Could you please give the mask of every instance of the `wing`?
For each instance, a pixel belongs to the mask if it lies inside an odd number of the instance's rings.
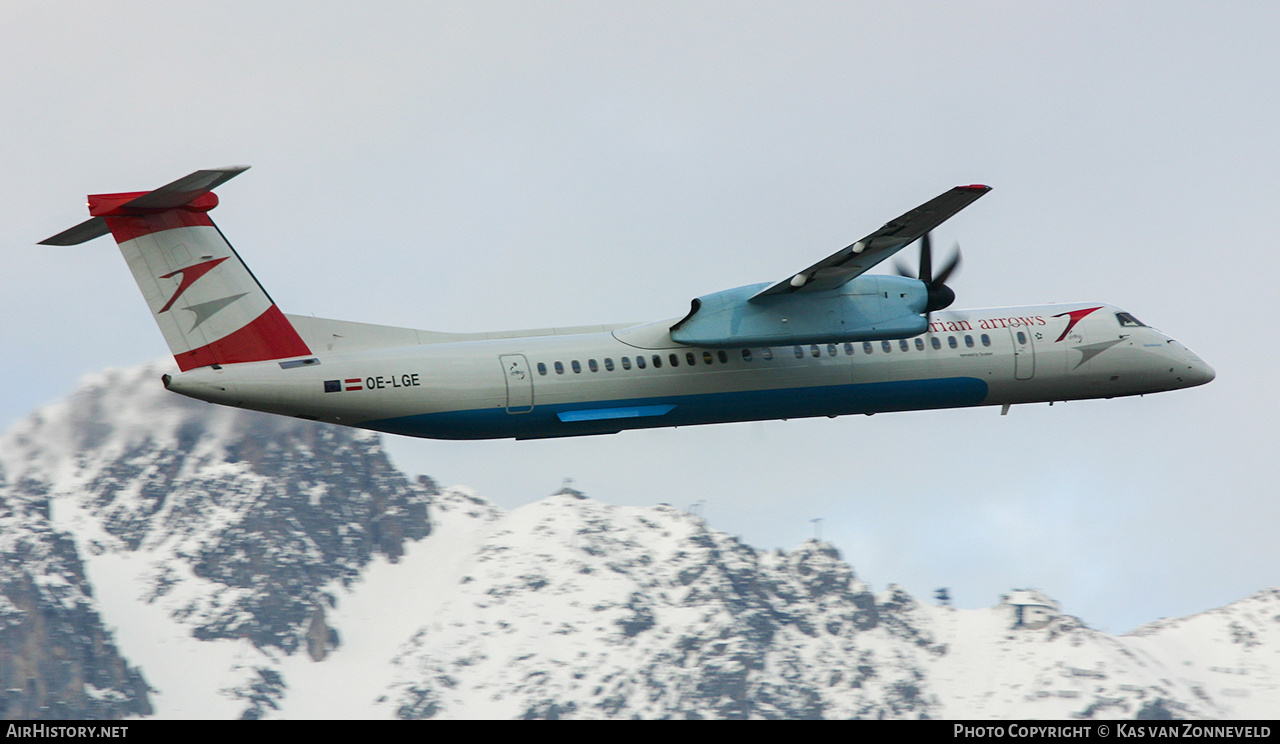
[[[884,260],[905,246],[918,239],[989,191],[990,187],[981,184],[956,187],[887,223],[878,230],[798,273],[755,294],[750,300],[772,295],[800,292],[817,292],[840,286]]]

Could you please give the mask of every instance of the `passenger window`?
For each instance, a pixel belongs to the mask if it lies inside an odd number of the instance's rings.
[[[991,340],[989,334],[982,334],[980,338],[983,346],[988,348],[991,344]]]
[[[1027,344],[1027,338],[1026,334],[1022,331],[1018,331],[1016,334],[1017,340],[1019,344]]]
[[[905,352],[909,351],[909,342],[904,339],[900,339],[899,342],[900,351]]]
[[[588,367],[591,372],[598,372],[599,368],[596,359],[588,359]]]
[[[941,343],[939,338],[933,335],[930,339],[931,345],[934,350],[941,350]]]
[[[869,355],[873,353],[873,345],[869,342],[863,342],[863,349],[864,353]]]
[[[571,368],[575,374],[581,374],[581,366],[578,360],[572,360],[571,363]]]
[[[670,353],[669,356],[670,365],[674,368],[679,366],[679,358],[678,354],[674,353]]]
[[[847,341],[844,345],[844,352],[846,356],[852,356],[854,353],[854,347],[852,343],[847,343]]]
[[[717,354],[720,362],[724,364],[728,363],[729,359],[726,351],[722,349],[723,350],[718,350]]]
[[[554,364],[555,373],[559,375],[564,374],[565,369],[563,363],[557,360]]]
[[[713,365],[713,357],[711,351],[703,351],[702,355],[704,363],[708,365]]]
[[[742,356],[744,361],[748,362],[752,362],[752,354],[750,349],[744,348],[742,351]]]
[[[832,357],[837,356],[837,345],[831,342],[828,346],[828,355]]]
[[[662,360],[660,355],[656,354],[652,356],[653,368],[658,369],[662,367]]]
[[[539,362],[537,365],[538,372],[540,376],[547,376],[547,368],[545,363]]]
[[[610,358],[604,358],[604,366],[607,371],[614,371],[614,361]]]
[[[631,362],[630,357],[623,357],[620,359],[623,370],[631,370]]]
[[[881,342],[881,347],[884,353],[889,353],[891,350],[891,345],[889,341],[885,340]]]
[[[952,349],[958,349],[958,343],[956,337],[952,336],[948,336],[948,346]]]
[[[820,358],[821,354],[821,351],[818,345],[810,345],[810,351],[811,355],[815,358]]]
[[[646,368],[646,359],[642,356],[636,356],[635,362],[637,369],[642,369],[642,370]]]
[[[915,348],[919,351],[924,351],[925,347],[924,342],[922,338],[917,337],[914,341]]]
[[[696,358],[693,352],[686,352],[686,359],[688,366],[696,366]]]
[[[965,344],[967,348],[974,348],[974,338],[970,335],[965,335],[964,340],[965,340]]]
[[[763,347],[761,350],[761,356],[764,361],[773,361],[773,353],[770,347]]]
[[[802,347],[797,345],[798,346],[794,346],[794,354],[797,359],[802,359],[804,354]]]

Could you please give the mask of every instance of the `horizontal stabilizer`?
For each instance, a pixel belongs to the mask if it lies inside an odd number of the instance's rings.
[[[189,204],[232,178],[249,169],[250,166],[243,165],[198,171],[136,198],[121,207],[123,211],[144,210],[160,210],[176,208]]]
[[[43,245],[69,246],[79,244],[110,233],[104,216],[136,216],[189,206],[204,212],[216,205],[216,197],[200,200],[215,188],[248,169],[250,166],[231,166],[222,168],[198,171],[152,191],[139,193],[93,195],[88,198],[92,218],[39,243]]]
[[[100,217],[93,217],[73,227],[47,239],[40,241],[39,245],[68,246],[83,243],[110,233],[109,229],[104,218]]]

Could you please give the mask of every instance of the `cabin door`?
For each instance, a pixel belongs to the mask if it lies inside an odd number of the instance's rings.
[[[508,413],[527,413],[533,409],[533,379],[525,356],[517,354],[499,356],[503,370],[507,394],[507,404],[506,409]]]
[[[1034,343],[1031,332],[1024,327],[1010,328],[1013,342],[1015,371],[1015,378],[1021,380],[1031,379],[1034,375],[1035,369],[1035,362]]]

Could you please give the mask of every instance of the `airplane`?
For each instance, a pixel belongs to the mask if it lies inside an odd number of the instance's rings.
[[[749,421],[1000,405],[1003,415],[1015,404],[1142,395],[1206,384],[1216,373],[1190,349],[1118,307],[1098,302],[948,311],[956,295],[946,284],[960,254],[933,276],[929,232],[990,190],[982,184],[955,187],[822,260],[781,280],[696,297],[686,315],[653,322],[477,333],[449,333],[285,314],[279,309],[208,215],[219,203],[213,190],[248,169],[245,165],[199,171],[152,191],[89,195],[90,219],[40,243],[68,247],[109,233],[114,237],[181,371],[161,378],[167,390],[203,401],[400,435],[444,439],[545,438],[616,433],[624,430]],[[919,276],[867,274],[868,270],[917,240],[921,242]]]

